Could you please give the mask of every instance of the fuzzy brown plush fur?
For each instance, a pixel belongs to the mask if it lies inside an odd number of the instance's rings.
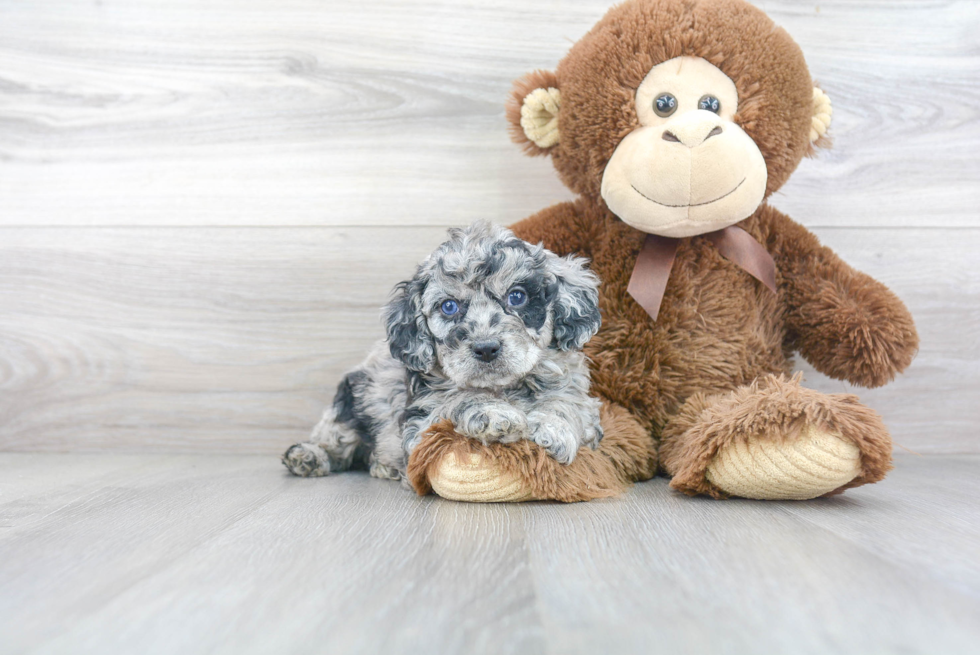
[[[563,109],[559,127],[564,137],[554,149],[532,151],[536,154],[550,154],[557,171],[570,190],[596,200],[604,168],[620,140],[636,128],[635,92],[653,65],[680,56],[699,56],[721,69],[735,83],[740,99],[736,121],[758,145],[768,165],[767,196],[783,185],[810,147],[809,138],[813,85],[801,50],[783,29],[776,27],[767,16],[744,1],[633,0],[615,7],[569,51],[552,78],[540,70],[516,82],[510,105],[519,107],[528,90],[544,81],[560,89]],[[511,132],[523,145],[520,132]],[[514,121],[513,108],[507,116]]]
[[[735,441],[759,437],[779,441],[788,441],[797,438],[806,424],[844,435],[857,442],[861,453],[861,472],[857,478],[826,495],[837,494],[847,488],[881,480],[891,468],[891,446],[887,431],[876,413],[859,403],[856,396],[844,394],[825,395],[800,386],[801,374],[791,378],[769,375],[721,396],[708,397],[699,392],[689,398],[664,429],[661,454],[664,468],[672,475],[671,486],[690,495],[707,494],[719,499],[728,496],[706,480],[705,470],[721,448]]]
[[[739,225],[760,242],[776,261],[778,293],[774,294],[720,254],[705,237],[682,238],[656,323],[626,291],[645,235],[610,213],[599,194],[603,170],[619,141],[637,125],[633,99],[637,86],[654,64],[682,55],[704,57],[735,81],[739,96],[738,124],[755,140],[769,169],[766,197],[783,185],[811,147],[809,140],[812,85],[800,48],[760,11],[740,0],[633,0],[611,10],[562,60],[555,76],[538,71],[518,82],[508,114],[517,140],[533,154],[550,154],[561,179],[581,197],[544,210],[512,227],[517,236],[562,254],[587,255],[603,283],[600,289],[601,330],[585,348],[592,362],[593,394],[629,415],[607,426],[601,448],[565,468],[548,461],[533,444],[493,445],[484,454],[540,492],[535,497],[575,500],[591,498],[648,476],[659,449],[663,470],[674,477],[674,486],[686,492],[725,496],[705,478],[705,467],[721,446],[737,439],[793,439],[804,420],[835,430],[861,450],[861,474],[846,487],[880,480],[890,467],[891,441],[879,418],[852,396],[826,396],[779,377],[791,370],[794,350],[827,376],[868,387],[883,385],[910,364],[919,343],[912,319],[902,302],[880,283],[848,266],[804,228],[765,203]],[[560,143],[546,151],[528,143],[519,127],[519,100],[538,85],[557,85],[561,92]],[[414,453],[411,463],[416,489],[426,490],[426,471],[451,448],[464,447],[465,440],[445,430],[428,438]],[[633,443],[641,429],[650,446]],[[610,464],[598,473],[594,460]]]

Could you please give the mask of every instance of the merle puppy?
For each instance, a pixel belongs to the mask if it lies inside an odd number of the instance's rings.
[[[292,445],[283,456],[283,463],[297,476],[319,476],[364,465],[375,478],[404,479],[408,457],[428,427],[442,419],[449,419],[460,434],[485,442],[531,439],[562,464],[571,462],[582,444],[595,448],[602,436],[599,420],[599,401],[589,396],[589,376],[582,347],[600,327],[596,276],[585,267],[586,259],[560,256],[522,241],[505,228],[479,222],[466,229],[451,229],[447,240],[418,267],[413,279],[398,284],[384,312],[388,340],[378,343],[364,362],[342,379],[336,395],[307,442]]]

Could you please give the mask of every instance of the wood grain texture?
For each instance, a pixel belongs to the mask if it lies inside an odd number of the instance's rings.
[[[0,14],[0,224],[13,225],[452,225],[487,216],[510,223],[569,195],[544,159],[529,160],[508,142],[502,108],[512,80],[535,68],[551,68],[609,7],[608,0],[581,2],[499,0],[489,3],[440,0],[232,1],[201,3],[154,0],[127,3],[62,0],[36,4],[2,0]],[[833,150],[803,164],[775,203],[809,226],[976,226],[980,201],[980,89],[975,83],[980,73],[980,11],[974,1],[837,0],[820,3],[785,0],[758,3],[801,44],[815,77],[834,100]]]
[[[442,227],[486,217],[507,224],[569,196],[546,160],[525,158],[507,138],[501,106],[513,79],[534,68],[551,68],[606,10],[610,2],[393,0],[315,2],[311,0],[220,0],[203,4],[180,0],[0,2],[0,449],[271,453],[304,436],[339,379],[381,334],[377,311],[391,286],[442,238]],[[769,0],[757,2],[801,44],[815,78],[835,101],[834,148],[804,163],[773,203],[813,229],[848,260],[893,287],[912,309],[923,337],[920,355],[907,374],[881,390],[857,392],[884,416],[899,444],[920,452],[980,452],[975,397],[980,385],[980,208],[980,48],[980,6],[970,1],[842,0],[811,2]],[[802,366],[811,385],[830,392],[851,390]]]
[[[0,415],[0,450],[87,451],[109,449],[172,452],[278,452],[307,434],[345,371],[360,361],[382,331],[378,310],[396,281],[410,276],[416,263],[446,236],[441,228],[279,228],[275,229],[89,228],[55,229],[9,228],[0,231]],[[922,340],[919,356],[905,375],[881,389],[868,391],[827,379],[803,365],[810,385],[827,392],[855,392],[883,415],[898,443],[917,452],[978,452],[976,389],[980,386],[980,269],[975,264],[980,245],[980,230],[850,230],[826,228],[816,232],[854,266],[875,275],[903,298],[915,316]]]
[[[692,499],[670,491],[662,478],[638,485],[622,497],[583,504],[470,505],[418,497],[396,484],[353,473],[312,480],[289,477],[274,457],[4,454],[0,461],[0,652],[5,653],[351,653],[761,653],[971,653],[980,634],[980,574],[975,555],[980,546],[980,514],[974,501],[980,464],[978,456],[901,456],[887,481],[834,498],[800,503]]]
[[[233,230],[138,229],[6,230],[0,265],[0,353],[0,432],[4,449],[119,448],[161,450],[233,449],[271,452],[305,434],[331,397],[342,372],[362,359],[371,343],[383,336],[379,311],[395,281],[411,276],[416,262],[443,239],[443,229],[390,229],[376,230],[269,229]]]

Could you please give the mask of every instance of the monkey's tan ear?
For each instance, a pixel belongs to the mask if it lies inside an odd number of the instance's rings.
[[[531,155],[546,155],[552,147],[558,144],[560,135],[558,127],[559,119],[560,94],[556,75],[552,72],[539,70],[530,73],[516,81],[506,106],[506,116],[510,126],[510,133],[513,141],[523,146],[525,152]]]
[[[833,110],[829,96],[817,87],[813,87],[811,127],[809,135],[811,147],[810,146],[811,154],[815,147],[821,147],[826,148],[830,146],[830,139],[826,135],[831,123]]]

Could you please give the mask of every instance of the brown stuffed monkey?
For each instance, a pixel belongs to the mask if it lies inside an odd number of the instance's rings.
[[[809,499],[882,479],[891,466],[891,440],[878,415],[850,395],[827,395],[803,387],[799,376],[789,377],[794,350],[827,376],[867,387],[883,385],[909,365],[919,344],[913,321],[903,303],[879,282],[849,267],[801,226],[765,203],[816,146],[821,146],[830,120],[830,101],[812,82],[799,47],[761,11],[741,0],[631,0],[614,8],[570,50],[555,72],[534,71],[517,82],[507,112],[513,135],[529,154],[550,156],[561,179],[579,198],[547,208],[512,227],[517,236],[560,253],[585,255],[600,278],[601,330],[585,348],[591,360],[592,393],[603,400],[604,439],[597,451],[583,449],[568,467],[557,463],[531,442],[483,445],[456,435],[447,422],[430,431],[411,456],[408,473],[417,490],[462,500],[491,501],[541,499],[576,501],[617,494],[630,483],[662,472],[672,477],[671,486],[686,493],[769,499]]]

